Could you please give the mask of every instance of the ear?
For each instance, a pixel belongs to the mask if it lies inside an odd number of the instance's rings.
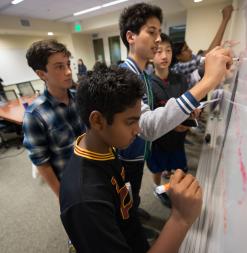
[[[47,82],[46,72],[42,70],[36,70],[35,72],[40,78],[42,80],[46,82]]]
[[[99,131],[103,129],[105,126],[107,122],[106,121],[106,120],[102,114],[98,111],[92,111],[89,117],[89,121],[91,128],[95,129]]]
[[[130,31],[127,31],[126,36],[127,42],[128,40],[129,45],[131,45],[135,42],[136,34]]]
[[[179,61],[181,61],[182,56],[183,55],[179,54],[177,56],[176,54],[176,59]]]

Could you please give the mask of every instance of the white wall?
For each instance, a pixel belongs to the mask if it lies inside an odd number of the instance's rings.
[[[94,63],[94,54],[90,35],[76,34],[70,34],[56,37],[51,37],[56,39],[60,42],[65,44],[72,54],[72,59],[71,59],[73,75],[73,79],[77,81],[77,59],[82,58],[89,69],[91,69]],[[30,80],[34,80],[38,78],[28,66],[25,57],[25,53],[30,46],[33,42],[47,38],[52,38],[47,36],[38,36],[16,35],[0,35],[0,51],[11,52],[19,51],[23,52],[23,58],[21,62],[23,69],[30,71],[33,75],[27,75],[31,77]],[[1,72],[4,68],[0,66],[0,75],[5,81],[4,85],[10,85],[15,83],[21,82],[25,80],[19,80],[18,76],[14,76],[16,81],[10,82],[4,78],[4,73]],[[8,73],[14,73],[14,69],[9,67]]]
[[[187,12],[183,11],[172,15],[166,16],[164,22],[162,31],[166,33],[167,34],[169,34],[169,27],[181,25],[186,25],[186,13]]]
[[[118,25],[119,11],[111,15],[104,15],[97,18],[91,18],[82,22],[82,33],[73,33],[73,27],[72,23],[68,30],[66,24],[63,30],[60,26],[56,27],[57,31],[63,32],[63,34],[55,37],[60,41],[65,44],[71,52],[73,56],[72,63],[73,77],[76,81],[77,65],[77,59],[82,58],[89,70],[93,67],[95,61],[94,50],[93,52],[92,34],[97,32],[99,38],[103,38],[106,63],[110,65],[110,55],[109,50],[108,37],[119,35]],[[205,7],[206,6],[189,9],[187,13],[181,10],[179,13],[166,15],[165,10],[168,8],[162,7],[164,14],[164,22],[162,26],[162,31],[168,33],[170,25],[171,26],[186,24],[186,40],[195,53],[199,49],[207,49],[215,34],[218,26],[221,20],[221,13],[220,11],[229,1],[222,4],[218,4]],[[8,48],[17,48],[21,47],[27,49],[32,42],[47,37],[44,35],[40,36],[12,35],[0,35],[0,49],[5,47]],[[124,60],[127,55],[127,51],[121,40],[121,59]],[[5,25],[0,23],[0,31],[6,24],[7,18],[0,17],[0,21],[5,19]],[[13,23],[13,29],[18,27],[14,27],[19,19],[14,18]],[[226,34],[228,33],[229,27],[227,28]],[[44,24],[40,21],[40,25]],[[108,27],[101,28],[106,25]]]
[[[28,67],[27,62],[25,56],[27,50],[33,42],[39,40],[44,39],[44,37],[38,36],[34,36],[12,35],[0,35],[0,48],[1,56],[0,63],[0,75],[3,80],[5,85],[9,85],[15,83],[32,80],[38,79],[38,78],[31,68]],[[28,78],[29,80],[24,79]]]
[[[75,57],[77,61],[81,57],[88,70],[92,69],[93,66],[95,62],[95,58],[94,53],[92,41],[92,36],[87,34],[72,34],[72,39],[75,52],[74,58]]]
[[[102,25],[115,23],[115,25],[109,27],[98,29],[88,33],[69,33],[59,36],[54,36],[58,41],[65,44],[72,54],[72,59],[71,59],[73,75],[73,79],[77,81],[77,62],[78,58],[82,58],[84,62],[88,69],[92,69],[95,62],[95,58],[94,53],[92,39],[93,41],[92,35],[96,30],[98,37],[103,39],[106,63],[110,65],[110,55],[109,48],[108,37],[114,36],[118,36],[119,34],[118,26],[117,21],[118,21],[117,16],[120,14],[115,14],[107,18],[104,22],[96,20],[92,23],[86,22],[82,25],[88,28],[92,28],[101,27]],[[13,35],[12,35],[0,35],[0,49],[6,48],[7,49],[13,49],[22,48],[26,51],[33,42],[41,39],[48,38],[46,35],[42,36]],[[170,26],[185,24],[186,19],[186,15],[184,12],[180,12],[180,13],[168,16],[164,18],[164,23],[162,27],[162,31],[168,32]],[[127,55],[127,50],[120,38],[121,58],[122,60],[126,59]],[[10,82],[5,84],[11,84]]]
[[[20,17],[0,15],[0,32],[3,34],[23,34],[27,35],[28,34],[32,36],[35,35],[47,36],[47,32],[51,31],[58,35],[65,34],[69,32],[69,25],[65,23],[45,20],[28,18],[30,22],[30,27],[25,27],[21,25],[20,21]]]
[[[108,28],[102,29],[98,32],[97,33],[97,38],[93,38],[91,35],[91,44],[93,40],[94,39],[98,39],[102,38],[103,39],[103,43],[105,56],[105,60],[107,65],[110,65],[111,62],[110,57],[110,52],[108,38],[114,36],[120,36],[118,28],[118,26],[115,26],[110,29]],[[124,60],[125,60],[127,56],[127,50],[124,44],[122,42],[120,37],[120,41],[121,59]],[[94,58],[94,63],[95,61],[95,56]]]
[[[221,11],[223,7],[232,2],[228,2],[207,6],[203,6],[195,8],[189,9],[187,13],[186,32],[186,40],[190,48],[196,53],[200,49],[208,49],[209,46],[214,37],[222,19]],[[231,20],[230,20],[223,39],[228,39],[229,29]]]
[[[98,37],[96,38],[102,38],[103,40],[105,56],[106,64],[110,64],[110,54],[109,47],[108,38],[112,36],[119,36],[119,32],[118,25],[115,25],[110,28],[106,28],[98,29],[96,33],[97,33]],[[179,12],[179,13],[171,15],[166,16],[164,17],[164,21],[162,25],[162,31],[168,34],[169,30],[169,27],[174,26],[186,24],[186,12]],[[121,58],[123,60],[125,60],[127,56],[127,50],[125,46],[122,42],[121,38],[120,38]],[[93,39],[94,38],[90,39],[93,40]]]
[[[246,27],[247,21],[247,1],[245,0],[233,0],[233,5],[235,10],[233,14],[232,21],[231,25],[229,29],[229,38],[240,42],[233,48],[236,55],[238,55],[240,51],[246,50],[247,46],[246,47],[247,37],[247,25]]]

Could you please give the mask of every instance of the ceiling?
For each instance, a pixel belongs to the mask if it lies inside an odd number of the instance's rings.
[[[26,0],[16,5],[12,5],[10,0],[0,0],[0,15],[17,16],[23,18],[33,18],[51,20],[56,21],[69,22],[73,22],[91,17],[97,16],[117,11],[131,4],[139,2],[143,2],[138,0],[131,0],[115,5],[92,12],[83,15],[77,16],[73,16],[73,13],[100,5],[102,5],[110,2],[114,0],[68,0]],[[183,11],[189,8],[200,5],[204,5],[223,2],[227,0],[205,0],[201,3],[194,4],[192,0],[153,0],[149,1],[144,1],[149,2],[159,5],[163,9],[165,16],[176,12]]]

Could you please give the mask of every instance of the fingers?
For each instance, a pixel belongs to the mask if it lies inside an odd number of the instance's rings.
[[[201,113],[202,110],[197,108],[191,113],[191,117],[194,119],[199,117]]]
[[[202,194],[203,196],[202,188],[200,186],[197,188],[196,195],[195,193],[196,198],[203,200],[202,199]]]
[[[177,169],[174,174],[174,175],[171,176],[170,181],[171,186],[178,183],[184,178],[185,174],[181,169]]]
[[[182,183],[182,188],[185,189],[187,189],[191,187],[192,183],[199,184],[194,181],[196,181],[194,177],[190,174],[188,174],[183,178],[182,182],[180,180],[180,183]]]
[[[196,192],[199,185],[195,177],[190,174],[185,174],[181,169],[177,169],[174,174],[174,175],[171,176],[170,181],[170,186],[172,187],[176,185],[179,185],[179,187],[182,191],[186,189],[191,189],[195,192]]]
[[[187,131],[190,127],[185,126],[181,125],[177,126],[174,130],[177,132],[183,132]]]
[[[182,170],[178,169],[177,169],[174,174],[174,175],[171,176],[170,181],[170,186],[173,187],[176,185],[179,186],[179,187],[181,191],[188,190],[192,193],[195,194],[201,194],[201,189],[199,184],[195,177],[190,174],[185,174]]]
[[[224,41],[221,45],[221,46],[227,48],[225,47],[230,47],[230,48],[234,47],[234,46],[239,44],[240,42],[241,41],[233,40],[228,40]]]
[[[219,63],[224,63],[226,67],[226,69],[229,69],[233,62],[232,57],[233,56],[232,49],[228,47],[226,48],[221,47],[223,46],[217,46],[209,52],[206,56],[206,61],[212,57],[211,61],[214,60],[214,62],[219,60]]]
[[[217,46],[211,50],[208,54],[219,55],[227,56],[232,58],[233,54],[232,49],[230,47],[226,47],[226,45],[222,45],[224,46]]]
[[[190,186],[189,187],[193,192],[197,193],[197,192],[200,188],[200,186],[197,180],[196,179],[195,177],[194,179]]]

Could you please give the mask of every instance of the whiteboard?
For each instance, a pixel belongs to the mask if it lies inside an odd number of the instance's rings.
[[[27,61],[25,56],[27,50],[22,48],[23,49],[17,49],[15,48],[11,49],[7,48],[9,49],[0,48],[0,76],[3,80],[4,81],[4,85],[8,85],[22,82],[34,80],[38,79],[38,77],[32,69],[28,66]]]
[[[235,55],[240,57],[240,62],[236,65],[232,76],[226,80],[222,87],[224,91],[223,98],[218,106],[217,110],[210,114],[208,121],[206,132],[211,134],[211,140],[209,144],[204,144],[196,176],[203,188],[203,205],[201,214],[188,233],[180,249],[180,253],[231,253],[235,252],[242,253],[247,253],[247,238],[246,234],[247,228],[247,133],[246,129],[247,123],[247,51],[246,47],[247,23],[246,1],[239,1],[238,15],[235,19],[235,23],[233,24],[232,39],[240,39],[241,50]],[[235,37],[238,32],[240,37]]]

